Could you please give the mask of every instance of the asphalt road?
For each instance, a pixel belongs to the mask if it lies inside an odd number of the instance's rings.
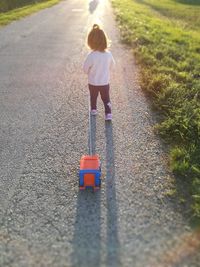
[[[167,197],[166,193],[173,187],[173,178],[168,168],[162,144],[152,129],[155,119],[143,94],[138,85],[137,72],[131,52],[121,44],[109,1],[67,0],[55,6],[37,13],[0,29],[0,201],[1,205],[0,254],[0,266],[38,267],[42,266],[63,267],[120,267],[161,267],[168,266],[187,267],[200,266],[200,259],[198,251],[198,234],[189,227],[187,220],[183,215],[184,204],[179,204],[178,199]],[[111,49],[116,60],[116,69],[112,75],[111,90],[111,97],[113,109],[113,123],[105,123],[102,102],[98,101],[99,115],[92,121],[94,146],[102,161],[102,188],[100,192],[79,192],[77,175],[81,155],[88,153],[88,98],[87,79],[82,70],[82,64],[87,52],[85,41],[88,29],[95,22],[101,22],[112,41]]]

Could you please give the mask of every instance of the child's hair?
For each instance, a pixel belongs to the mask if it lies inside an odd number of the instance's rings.
[[[89,47],[93,50],[101,51],[102,52],[106,50],[108,46],[108,43],[106,35],[102,29],[100,29],[99,25],[95,24],[94,24],[90,32],[89,31],[87,42]]]

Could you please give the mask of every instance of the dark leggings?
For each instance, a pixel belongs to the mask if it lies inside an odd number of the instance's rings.
[[[89,83],[90,98],[91,110],[95,109],[96,111],[97,107],[97,98],[100,91],[101,98],[104,104],[105,110],[105,114],[111,113],[111,106],[109,92],[109,83],[108,85],[98,86],[90,85]]]

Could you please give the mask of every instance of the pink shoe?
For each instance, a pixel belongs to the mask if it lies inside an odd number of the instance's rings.
[[[112,115],[113,114],[109,113],[105,115],[105,120],[107,121],[111,121],[112,119]]]
[[[95,109],[91,110],[91,115],[97,115],[97,111],[98,110]]]

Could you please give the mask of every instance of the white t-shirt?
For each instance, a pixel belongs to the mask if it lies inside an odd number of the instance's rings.
[[[101,51],[93,51],[88,54],[83,66],[83,69],[86,74],[88,74],[88,83],[92,85],[98,86],[105,85],[109,84],[110,76],[110,71],[113,66],[115,63],[111,52],[109,51],[99,52]]]

